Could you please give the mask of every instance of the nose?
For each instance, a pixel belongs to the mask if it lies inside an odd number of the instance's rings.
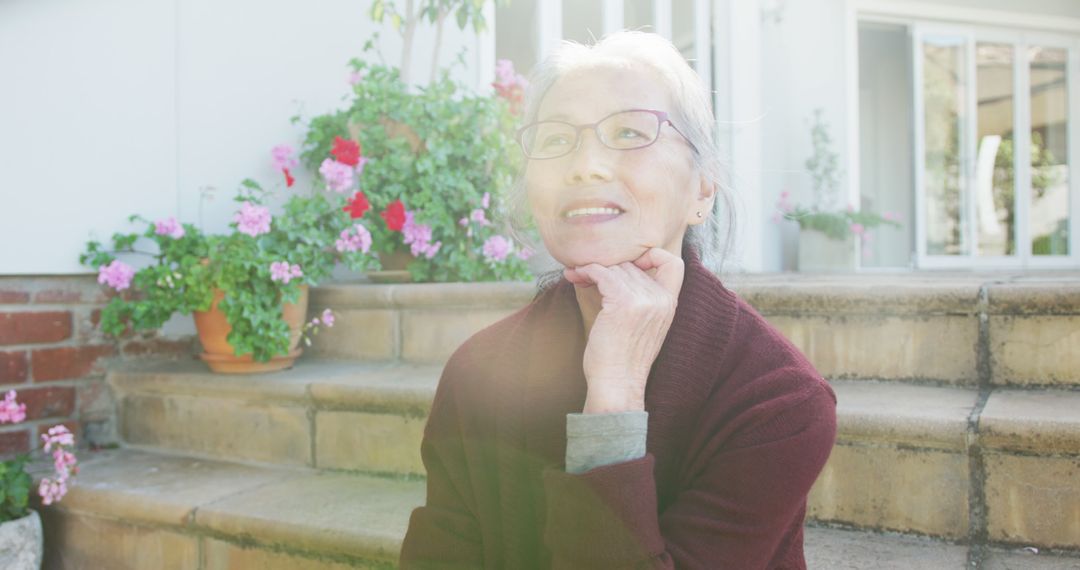
[[[599,182],[610,182],[613,178],[613,167],[611,161],[611,155],[613,151],[601,143],[592,129],[584,129],[576,147],[568,156],[569,161],[565,175],[565,183],[569,185],[584,184]]]

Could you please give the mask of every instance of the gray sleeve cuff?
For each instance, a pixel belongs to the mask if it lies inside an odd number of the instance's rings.
[[[567,425],[566,472],[573,474],[582,473],[596,467],[638,459],[645,456],[648,419],[648,413],[644,411],[630,411],[614,413],[594,414],[572,413],[567,414]]]

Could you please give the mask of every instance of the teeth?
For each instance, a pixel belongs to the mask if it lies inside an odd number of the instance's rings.
[[[570,211],[565,216],[566,218],[570,218],[578,216],[591,215],[596,215],[613,214],[617,215],[622,213],[621,210],[614,208],[583,208]]]

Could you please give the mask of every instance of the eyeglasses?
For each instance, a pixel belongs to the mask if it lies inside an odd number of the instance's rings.
[[[607,147],[616,150],[633,150],[650,146],[658,140],[661,127],[666,123],[683,136],[696,154],[699,150],[673,123],[666,112],[642,109],[631,109],[614,113],[593,124],[577,125],[561,121],[546,120],[532,123],[518,130],[517,136],[523,152],[528,159],[541,160],[558,158],[569,154],[577,150],[581,142],[581,131],[591,128],[596,134],[599,141]]]

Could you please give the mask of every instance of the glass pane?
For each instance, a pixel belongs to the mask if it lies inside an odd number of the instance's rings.
[[[640,29],[644,31],[656,32],[653,19],[653,11],[654,9],[653,0],[624,0],[624,24],[627,29]]]
[[[576,41],[585,44],[591,44],[603,36],[602,2],[598,1],[563,0],[563,38]]]
[[[947,38],[925,39],[922,52],[925,143],[925,179],[927,253],[931,255],[964,255],[968,254],[966,209],[963,202],[962,187],[963,182],[962,157],[963,128],[966,120],[964,103],[966,96],[967,83],[963,40]]]
[[[862,210],[897,219],[902,226],[882,225],[870,231],[862,246],[862,267],[909,267],[914,243],[914,139],[911,127],[913,123],[913,78],[911,74],[911,42],[907,26],[872,22],[860,22],[858,32],[859,98],[860,200]]]
[[[537,36],[536,15],[537,7],[536,0],[516,0],[506,3],[496,3],[495,33],[496,37],[496,59],[507,59],[512,62],[517,73],[527,75],[538,60],[536,49],[538,42]]]
[[[978,130],[974,194],[976,206],[978,241],[978,255],[990,256],[1015,255],[1015,170],[1013,138],[1014,117],[1013,49],[1011,45],[979,43],[976,48],[977,70],[976,84],[978,101],[977,114]]]
[[[1069,172],[1067,138],[1068,127],[1067,54],[1066,49],[1037,47],[1029,47],[1031,118],[1031,190],[1030,217],[1032,241],[1031,247],[1034,255],[1068,255],[1069,209]]]

